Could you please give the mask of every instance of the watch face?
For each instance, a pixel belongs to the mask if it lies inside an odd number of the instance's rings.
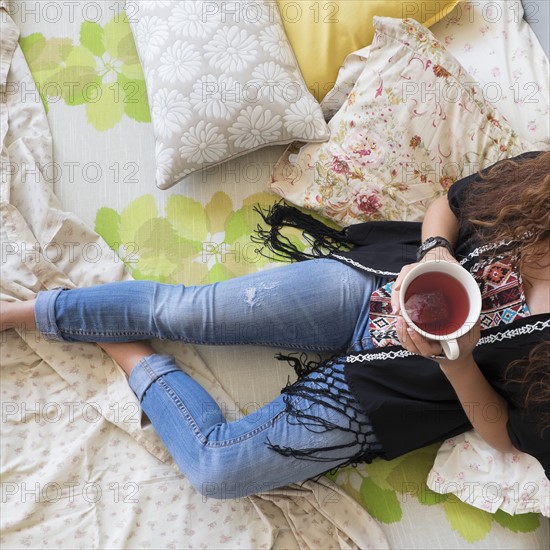
[[[438,241],[434,239],[426,243],[425,244],[424,251],[428,251],[434,248],[438,245]]]
[[[436,243],[433,238],[430,238],[425,241],[424,241],[420,247],[420,252],[426,252],[433,248],[436,244]]]
[[[425,255],[428,252],[434,248],[440,246],[444,246],[448,248],[448,241],[441,237],[429,237],[422,243],[418,250],[417,261],[420,261]]]

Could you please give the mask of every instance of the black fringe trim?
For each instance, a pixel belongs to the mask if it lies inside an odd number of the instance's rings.
[[[305,376],[282,390],[286,407],[285,411],[288,416],[288,422],[302,425],[306,430],[317,433],[327,432],[335,430],[353,434],[348,443],[318,448],[303,447],[299,449],[280,446],[267,440],[268,447],[284,456],[320,462],[343,461],[339,467],[364,462],[369,463],[382,455],[383,450],[376,438],[372,426],[364,421],[365,416],[361,407],[349,390],[343,372],[335,371],[333,360],[328,360],[316,369],[323,374],[313,380]],[[335,423],[325,418],[320,418],[310,412],[311,405],[304,408],[301,399],[299,409],[295,405],[297,398],[302,398],[311,404],[320,404],[348,418],[347,426],[341,422]],[[351,455],[344,450],[358,446],[359,450]],[[344,451],[339,458],[333,451],[340,449]]]
[[[268,258],[284,261],[300,261],[328,256],[332,253],[350,249],[353,244],[345,234],[345,229],[339,230],[331,228],[322,222],[290,205],[280,201],[265,209],[258,205],[253,208],[262,218],[264,223],[271,227],[267,229],[258,224],[251,241],[261,245],[257,252]],[[291,227],[301,230],[303,236],[311,248],[311,254],[300,250],[280,231],[285,227]],[[269,250],[271,254],[264,252],[265,247]]]
[[[296,448],[284,447],[267,441],[268,447],[284,456],[319,462],[329,462],[342,461],[338,468],[365,462],[369,463],[384,453],[370,425],[364,421],[365,416],[361,407],[349,390],[343,373],[333,369],[334,359],[314,361],[310,359],[306,353],[282,355],[274,356],[279,360],[286,361],[292,366],[298,377],[297,381],[289,384],[282,390],[288,422],[302,425],[309,431],[317,433],[339,430],[353,435],[347,443],[319,448]],[[280,201],[265,209],[258,205],[253,208],[262,218],[268,229],[258,224],[251,241],[260,245],[259,253],[270,259],[285,261],[301,261],[330,256],[334,253],[350,250],[355,245],[347,236],[344,229],[338,230],[331,227],[294,207]],[[311,404],[320,404],[348,418],[348,426],[320,418],[309,411],[309,407],[295,408],[296,398],[302,398]],[[301,230],[304,238],[311,248],[311,252],[300,251],[282,231],[285,226]],[[359,450],[352,455],[344,450],[359,446]],[[312,379],[308,376],[314,372],[321,372],[322,376]],[[342,456],[338,457],[333,451],[343,450]]]
[[[275,355],[275,358],[280,361],[286,361],[293,369],[298,377],[301,378],[319,368],[323,363],[320,356],[318,361],[309,359],[308,353],[290,353],[286,355],[280,353]]]

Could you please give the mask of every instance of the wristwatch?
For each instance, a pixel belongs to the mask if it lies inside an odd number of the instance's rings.
[[[417,255],[417,262],[421,261],[428,252],[433,249],[437,247],[443,247],[447,249],[452,255],[453,251],[453,248],[451,244],[448,240],[440,236],[428,237],[418,248]]]

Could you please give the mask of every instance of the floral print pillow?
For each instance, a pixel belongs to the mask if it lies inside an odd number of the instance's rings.
[[[217,0],[146,1],[127,1],[126,8],[145,76],[156,145],[156,185],[162,189],[167,189],[193,172],[204,169],[270,144],[286,144],[296,140],[315,142],[328,140],[329,132],[319,105],[307,89],[284,31],[276,5],[268,0],[248,0],[237,2]]]
[[[323,144],[292,143],[277,164],[272,174],[271,189],[293,203],[316,211],[343,226],[370,220],[392,220],[421,221],[426,209],[433,200],[446,192],[454,182],[504,158],[512,157],[534,147],[519,138],[507,122],[483,97],[473,79],[430,31],[414,20],[375,17],[376,36],[363,69],[345,103],[330,121],[331,139]]]
[[[544,469],[538,460],[529,454],[518,451],[504,453],[497,451],[484,441],[475,431],[471,430],[447,440],[439,448],[433,465],[427,477],[427,487],[440,494],[452,494],[468,504],[494,514],[500,509],[511,515],[530,513],[539,513],[546,517],[550,517],[550,480],[546,477]]]

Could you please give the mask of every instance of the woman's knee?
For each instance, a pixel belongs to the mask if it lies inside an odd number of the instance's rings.
[[[270,473],[273,469],[263,469],[261,465],[265,462],[260,458],[254,461],[246,458],[247,453],[237,452],[235,445],[221,446],[202,445],[201,449],[198,453],[196,449],[191,463],[178,464],[192,486],[204,497],[219,500],[228,500],[241,498],[275,489],[278,485]]]
[[[264,482],[259,482],[251,479],[247,479],[246,473],[238,472],[239,468],[227,461],[222,468],[209,466],[203,463],[199,463],[194,471],[187,471],[183,470],[187,478],[200,495],[201,494],[204,498],[211,498],[217,500],[232,500],[242,498],[253,494],[257,494],[275,488]]]
[[[210,498],[216,500],[234,500],[269,491],[277,488],[267,483],[254,481],[248,481],[244,479],[239,480],[222,478],[223,479],[204,479],[198,484],[192,483],[196,490],[205,498]]]

